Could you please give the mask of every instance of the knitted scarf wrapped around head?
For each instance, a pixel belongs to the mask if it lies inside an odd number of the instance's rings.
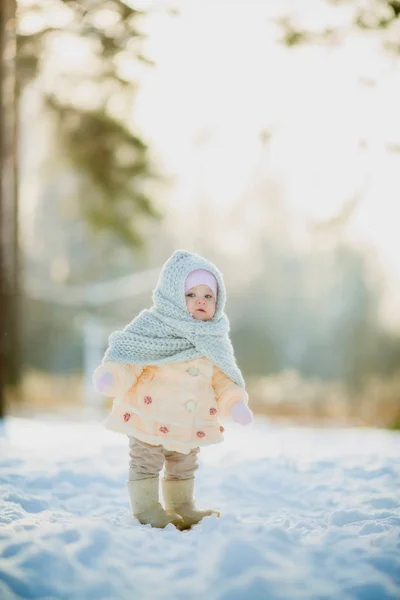
[[[174,362],[181,362],[206,357],[239,386],[245,387],[243,377],[236,363],[233,348],[229,337],[230,325],[224,310],[226,299],[226,292],[222,274],[215,265],[199,255],[177,249],[162,268],[158,282],[153,292],[153,306],[140,312],[138,316],[121,331],[113,332],[109,339],[109,346],[102,361],[113,361],[130,364],[151,365]],[[216,277],[218,288],[216,311],[212,319],[208,321],[195,320],[187,311],[184,288],[187,275],[195,269],[206,269]]]

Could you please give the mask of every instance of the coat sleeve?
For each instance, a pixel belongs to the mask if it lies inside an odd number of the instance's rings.
[[[118,363],[109,361],[101,364],[94,372],[93,379],[94,387],[98,392],[110,397],[116,397],[124,394],[135,385],[144,368],[142,365]],[[107,372],[111,373],[114,379],[113,383],[106,392],[103,391],[98,388],[98,382],[100,377]]]
[[[241,387],[236,384],[219,369],[214,365],[212,381],[212,385],[214,389],[221,416],[226,417],[230,416],[230,407],[236,402],[240,401],[248,405],[248,395],[244,388]]]

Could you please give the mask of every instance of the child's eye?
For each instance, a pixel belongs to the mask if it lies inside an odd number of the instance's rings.
[[[187,293],[187,297],[194,297],[194,293],[189,293],[188,295]]]
[[[206,299],[207,297],[212,299],[212,295],[208,294],[206,295]]]

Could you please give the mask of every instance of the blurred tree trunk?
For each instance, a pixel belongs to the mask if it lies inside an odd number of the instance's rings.
[[[18,236],[17,180],[16,173],[17,166],[16,139],[16,82],[15,75],[16,39],[15,24],[16,4],[15,0],[2,0],[0,11],[0,112],[0,418],[5,415],[5,383],[17,385],[19,380],[20,368],[19,333],[19,287],[18,283],[19,269]]]

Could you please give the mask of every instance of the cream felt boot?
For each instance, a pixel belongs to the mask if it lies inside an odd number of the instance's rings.
[[[162,487],[166,510],[169,514],[176,513],[183,518],[183,524],[178,524],[177,529],[186,529],[196,524],[205,517],[215,514],[219,517],[221,512],[213,509],[202,510],[196,507],[194,503],[194,478],[179,480],[167,480],[163,477],[162,482]]]
[[[153,527],[159,528],[163,528],[171,522],[175,525],[182,524],[182,519],[179,515],[172,513],[167,513],[159,502],[159,477],[151,478],[127,482],[128,492],[133,516],[138,519],[141,524],[149,524]]]

